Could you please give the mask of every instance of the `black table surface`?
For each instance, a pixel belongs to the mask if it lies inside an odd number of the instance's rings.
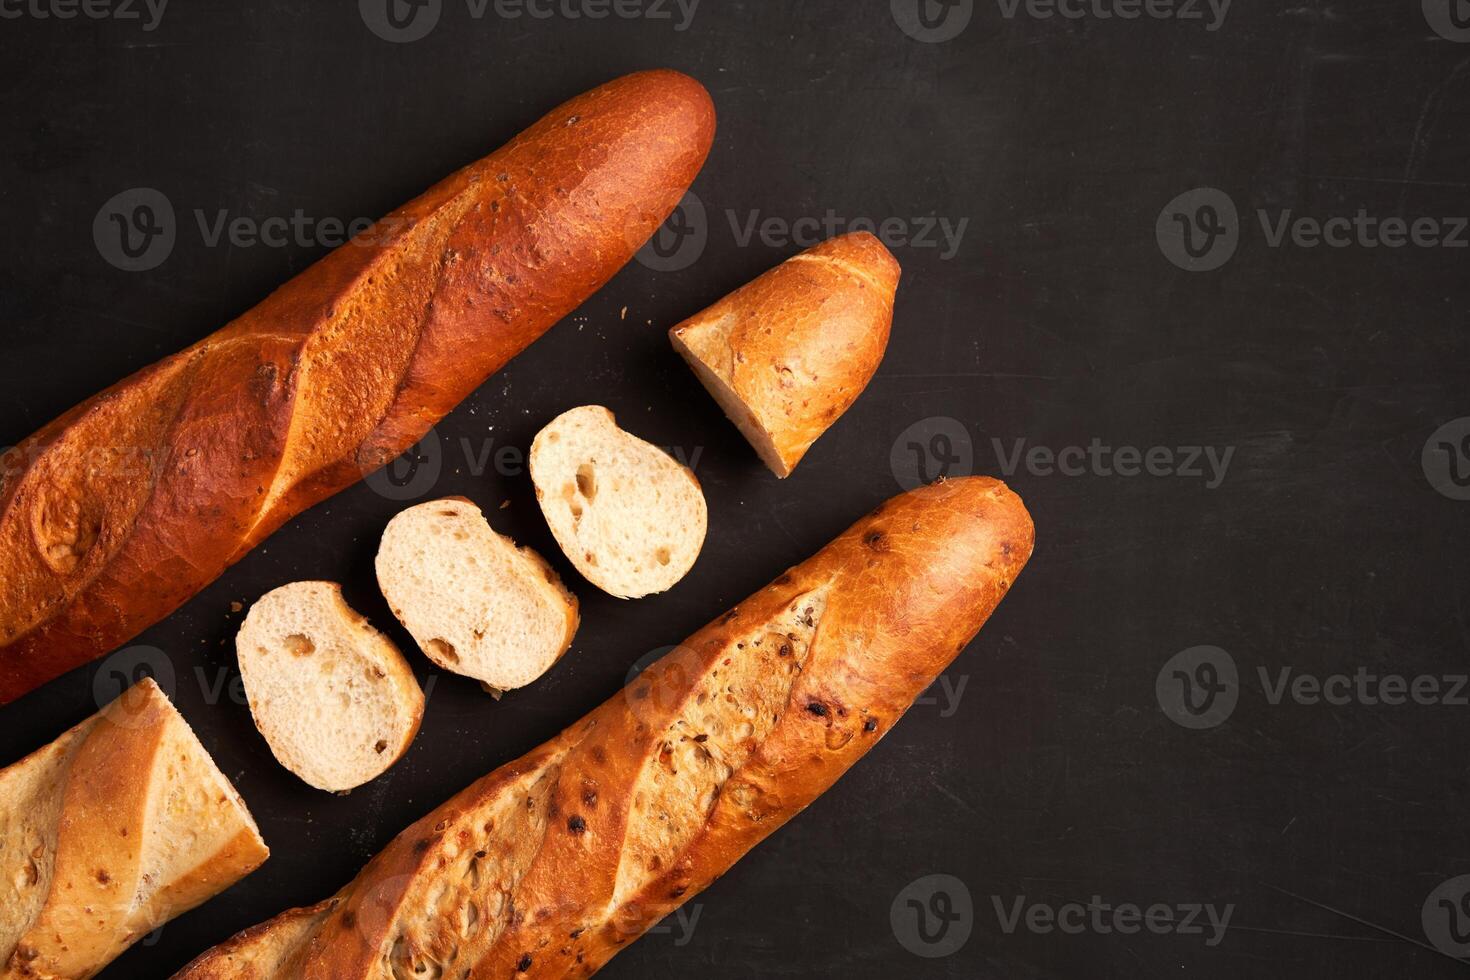
[[[545,740],[617,690],[637,665],[737,602],[904,486],[946,471],[1001,474],[1025,497],[1039,527],[1036,556],[988,626],[895,730],[829,793],[605,970],[609,977],[1421,977],[1462,975],[1470,856],[1464,833],[1470,447],[1465,216],[1470,212],[1470,50],[1461,3],[1030,2],[545,0],[401,4],[391,23],[382,3],[190,2],[0,0],[0,331],[0,444],[15,443],[80,399],[217,328],[326,252],[341,223],[377,216],[496,146],[563,99],[627,71],[663,66],[690,72],[711,90],[721,120],[713,151],[675,231],[460,406],[405,492],[361,484],[299,517],[175,614],[124,648],[0,710],[0,763],[14,761],[83,719],[140,671],[157,675],[257,818],[274,854],[258,872],[131,948],[103,977],[162,977],[234,931],[334,892],[405,825],[474,779]],[[881,231],[904,268],[888,355],[870,388],[785,482],[770,476],[667,344],[666,328],[823,235],[864,227]],[[344,797],[313,791],[275,762],[241,699],[231,640],[250,601],[298,579],[331,579],[407,652],[430,697],[418,741],[387,774]],[[455,493],[475,499],[501,530],[549,557],[584,604],[574,649],[539,682],[498,702],[419,655],[376,591],[371,562],[382,527],[407,501]],[[540,517],[519,453],[554,414],[587,401],[609,405],[627,428],[691,461],[710,501],[710,535],[694,571],[666,594],[627,603],[601,594],[570,569]],[[129,261],[98,219],[119,193],[155,190],[172,209],[173,244]]]

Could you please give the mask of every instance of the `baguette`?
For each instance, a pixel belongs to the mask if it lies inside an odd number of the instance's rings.
[[[272,590],[253,604],[235,639],[239,668],[252,718],[279,762],[309,785],[328,792],[347,792],[381,775],[405,753],[420,728],[426,699],[407,661],[390,640],[347,604],[336,582],[295,582]]]
[[[135,375],[63,415],[7,453],[0,471],[0,704],[123,643],[173,611],[292,517],[395,459],[491,374],[606,282],[674,209],[708,153],[715,123],[709,96],[697,82],[673,71],[653,71],[619,78],[562,105],[493,155],[456,173],[306,271],[215,335]]]
[[[590,975],[627,944],[724,873],[736,860],[815,799],[872,746],[973,637],[1025,564],[1034,543],[1031,520],[1020,500],[997,480],[973,477],[916,489],[882,505],[813,557],[695,634],[604,705],[545,745],[490,774],[404,831],[336,896],[244,932],[185,966],[175,980],[561,977]]]
[[[49,744],[0,772],[0,977],[73,979],[93,976],[137,939],[235,883],[269,855],[246,806],[153,679],[142,680],[109,705]]]
[[[897,260],[872,233],[856,232],[829,239],[791,258],[670,330],[669,340],[778,479],[787,477],[813,444],[856,400],[879,368],[889,337],[900,270]]]

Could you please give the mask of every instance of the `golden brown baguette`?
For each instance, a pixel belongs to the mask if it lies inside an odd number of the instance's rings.
[[[669,331],[671,342],[772,471],[780,478],[788,476],[810,447],[860,395],[881,363],[889,337],[900,270],[895,258],[874,235],[860,231],[832,238],[787,260]]]
[[[571,977],[589,976],[623,947],[725,872],[736,860],[811,802],[872,747],[971,639],[1009,588],[1032,552],[1033,527],[1021,500],[997,480],[975,477],[919,488],[879,507],[814,556],[691,637],[605,704],[550,742],[485,777],[404,831],[335,897],[241,933],[183,968],[177,980]]]
[[[628,75],[565,103],[497,152],[448,178],[347,245],[335,251],[210,338],[137,374],[63,415],[8,453],[0,472],[0,704],[110,650],[173,611],[293,516],[396,458],[492,373],[610,279],[673,210],[705,159],[715,128],[710,97],[697,82],[673,71]]]
[[[269,854],[246,807],[185,722],[152,679],[144,679],[98,713],[39,750],[0,772],[0,978],[91,978],[140,937],[233,884],[264,861]]]

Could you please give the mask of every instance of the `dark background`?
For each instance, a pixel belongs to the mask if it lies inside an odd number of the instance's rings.
[[[0,711],[0,762],[13,761],[93,712],[138,660],[148,663],[252,809],[274,854],[260,870],[119,958],[103,977],[161,977],[240,928],[332,893],[400,829],[477,777],[538,744],[618,690],[639,658],[692,632],[900,489],[911,425],[959,435],[979,472],[1001,472],[994,444],[1234,447],[1226,479],[1010,473],[1038,524],[1037,555],[991,623],[945,675],[959,701],[922,703],[839,785],[700,896],[698,922],[639,940],[606,968],[607,977],[1457,977],[1463,965],[1429,945],[1420,910],[1436,885],[1468,871],[1464,706],[1270,703],[1256,672],[1447,674],[1466,670],[1469,503],[1435,492],[1419,462],[1430,433],[1469,412],[1466,249],[1268,246],[1254,212],[1442,218],[1470,213],[1470,46],[1437,36],[1417,3],[1235,3],[1216,31],[1204,20],[1035,17],[982,1],[959,36],[938,44],[909,37],[883,1],[703,2],[685,31],[674,20],[473,17],[454,0],[425,39],[394,45],[372,34],[352,4],[175,1],[152,32],[132,20],[0,19],[0,332],[0,445],[13,443],[92,392],[214,330],[326,252],[313,241],[240,248],[203,242],[193,215],[375,217],[496,146],[564,99],[629,70],[667,65],[696,75],[714,94],[721,128],[695,190],[707,209],[708,245],[689,268],[664,272],[636,263],[438,426],[446,457],[432,495],[467,494],[498,528],[549,557],[584,603],[575,647],[545,678],[494,703],[466,679],[436,673],[392,619],[371,578],[377,536],[402,504],[362,484],[302,516],[136,644],[153,647],[87,666]],[[841,218],[968,221],[958,250],[896,244],[904,271],[889,354],[869,390],[785,482],[772,479],[668,346],[665,329],[800,248],[736,239],[727,212],[793,221],[831,209]],[[308,788],[274,761],[242,702],[215,688],[234,677],[232,605],[302,577],[344,581],[349,600],[396,640],[432,688],[421,734],[404,759],[378,780],[340,799]],[[709,541],[691,575],[665,595],[621,603],[587,585],[556,550],[522,472],[470,472],[458,444],[523,447],[555,413],[590,400],[610,406],[629,430],[695,460],[712,511]],[[1226,937],[1006,932],[994,908],[1028,902],[1234,903]],[[1241,213],[1238,251],[1218,271],[1184,272],[1161,254],[1154,223],[1171,198],[1200,185],[1225,190]],[[162,266],[130,274],[103,261],[91,225],[104,201],[131,187],[158,188],[178,211],[178,243]],[[1154,682],[1169,657],[1200,644],[1224,648],[1240,669],[1239,707],[1218,728],[1187,730],[1161,711]],[[897,940],[889,909],[909,882],[932,873],[959,877],[971,894],[968,943],[948,957],[918,958]]]

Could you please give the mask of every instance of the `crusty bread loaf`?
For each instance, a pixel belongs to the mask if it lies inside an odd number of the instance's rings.
[[[773,472],[786,478],[817,438],[847,410],[871,380],[887,348],[900,269],[897,261],[876,237],[863,231],[835,237],[795,256],[670,330],[670,341]]]
[[[122,696],[48,745],[0,771],[0,977],[69,980],[93,976],[137,940],[164,923],[228,887],[262,863],[269,854],[244,803],[151,677],[131,686]]]
[[[610,279],[675,208],[710,148],[715,121],[709,96],[696,81],[674,72],[656,70],[620,78],[563,104],[499,151],[450,177],[313,266],[212,337],[129,378],[63,415],[7,453],[0,464],[0,704],[113,648],[170,613],[296,514],[383,466],[409,447],[487,377]]]
[[[335,897],[249,930],[205,954],[178,974],[179,980],[562,977],[589,976],[624,946],[723,874],[736,860],[814,800],[873,745],[970,640],[1011,585],[1033,549],[1032,523],[1019,499],[998,481],[976,477],[923,487],[888,501],[817,554],[692,636],[597,710],[543,746],[477,782],[403,832]]]
[[[542,429],[534,439],[527,459],[537,499],[558,544],[585,579],[617,598],[635,598],[667,590],[687,574],[702,548],[707,529],[707,507],[701,487],[691,471],[658,448],[619,428],[612,413],[602,406],[590,405],[567,410]]]
[[[578,602],[539,554],[494,532],[478,507],[466,498],[447,498],[412,507],[395,516],[386,529],[375,561],[378,584],[394,613],[428,657],[444,669],[479,680],[489,691],[498,692],[526,686],[547,671],[569,648],[579,622]]]
[[[240,672],[252,717],[279,762],[314,788],[342,793],[376,778],[402,756],[418,732],[426,700],[409,664],[391,641],[348,606],[337,583],[312,581],[289,584],[270,591],[252,606],[237,635],[236,644]]]

